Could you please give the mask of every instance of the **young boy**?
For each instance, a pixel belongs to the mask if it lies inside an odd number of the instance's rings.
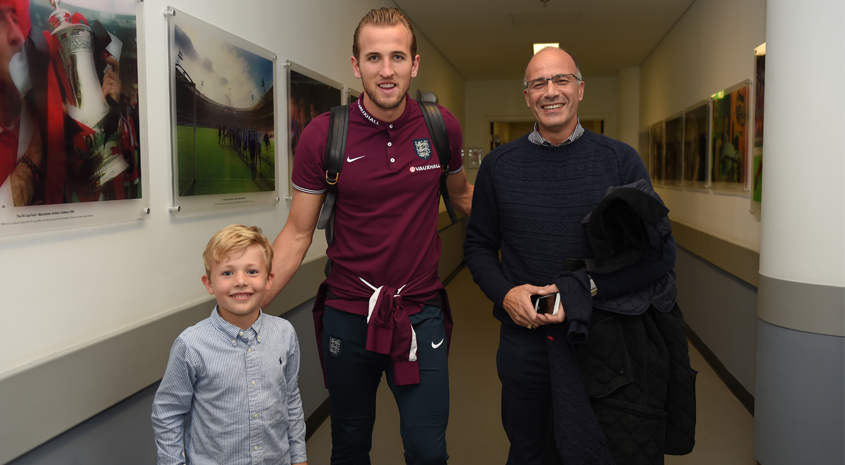
[[[300,357],[297,339],[293,327],[286,320],[263,313],[259,306],[274,277],[271,268],[273,253],[272,246],[259,228],[232,224],[215,234],[208,243],[203,256],[206,273],[201,280],[209,293],[215,295],[217,304],[209,317],[182,332],[172,346],[166,371],[154,399],[152,415],[159,465],[170,464],[306,464],[304,416],[297,382]]]

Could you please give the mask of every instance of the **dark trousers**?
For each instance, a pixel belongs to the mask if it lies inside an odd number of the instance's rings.
[[[323,319],[324,327],[322,345],[324,365],[330,397],[332,437],[332,465],[369,465],[376,408],[376,393],[382,374],[386,373],[389,386],[397,403],[400,415],[400,431],[405,451],[406,464],[446,464],[447,458],[445,436],[449,411],[449,380],[443,311],[439,307],[425,306],[422,311],[409,317],[417,338],[420,381],[419,385],[399,386],[394,385],[392,364],[388,355],[370,352],[365,349],[367,332],[366,317],[337,310],[326,305]]]
[[[503,426],[511,444],[507,465],[549,465],[562,463],[554,442],[553,428],[551,383],[546,342],[546,329],[542,327],[536,329],[518,328],[503,324],[500,330],[500,340],[497,356],[497,370],[502,386],[502,395],[501,406]]]

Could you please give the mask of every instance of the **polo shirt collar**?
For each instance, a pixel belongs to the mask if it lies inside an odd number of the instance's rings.
[[[399,118],[389,123],[378,119],[370,114],[366,109],[362,102],[363,98],[357,99],[355,104],[357,108],[356,112],[361,115],[362,118],[375,128],[386,129],[393,126],[398,126],[404,124],[410,117],[410,112],[412,104],[412,100],[406,92],[405,98],[406,102],[406,106],[402,114]]]
[[[215,306],[210,315],[212,324],[226,336],[229,340],[234,341],[239,337],[245,341],[247,338],[245,333],[242,337],[241,332],[246,333],[250,331],[254,332],[257,337],[257,342],[262,342],[260,337],[265,315],[263,310],[259,310],[259,317],[248,330],[244,330],[228,322],[221,317],[218,311],[218,306]]]

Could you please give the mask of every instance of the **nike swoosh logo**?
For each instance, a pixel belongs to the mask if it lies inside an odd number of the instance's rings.
[[[432,341],[431,344],[432,348],[435,349],[439,348],[442,344],[444,342],[445,338],[443,340],[442,338],[440,342],[436,344]]]
[[[347,157],[347,159],[346,161],[350,163],[362,158],[366,157],[364,156],[359,156],[361,157],[353,158],[355,159]]]

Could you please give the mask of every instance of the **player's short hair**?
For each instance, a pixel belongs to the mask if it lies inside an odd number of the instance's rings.
[[[269,240],[262,234],[262,230],[256,226],[249,227],[242,225],[233,224],[217,232],[209,241],[203,254],[203,258],[206,274],[210,277],[212,263],[219,263],[231,255],[240,253],[252,245],[260,245],[263,249],[268,274],[272,271],[273,249]]]
[[[27,37],[31,28],[31,22],[29,12],[30,0],[0,0],[0,7],[5,8],[11,7],[14,10],[18,17],[18,25],[25,39]]]
[[[415,34],[412,25],[406,16],[398,8],[387,8],[383,7],[378,9],[373,9],[362,18],[354,32],[353,39],[353,56],[359,60],[360,49],[358,40],[360,32],[365,26],[369,25],[381,27],[388,27],[400,24],[404,25],[411,35],[411,60],[417,55],[417,44]]]

